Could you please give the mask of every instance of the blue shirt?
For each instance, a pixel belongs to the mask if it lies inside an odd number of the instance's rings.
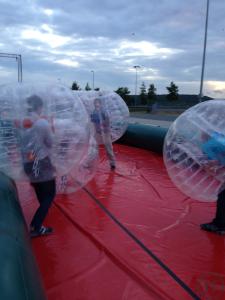
[[[202,151],[207,155],[208,159],[212,160],[216,160],[220,162],[221,165],[225,165],[225,137],[224,135],[217,132],[214,132],[211,137],[207,142],[202,145]]]

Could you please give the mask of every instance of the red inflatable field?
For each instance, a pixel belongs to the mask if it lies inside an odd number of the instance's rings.
[[[114,145],[117,158],[117,167],[114,172],[110,171],[104,151],[101,152],[101,159],[99,167],[94,179],[83,189],[73,194],[65,196],[58,196],[46,220],[46,224],[54,227],[55,232],[51,236],[33,239],[32,244],[40,269],[49,300],[154,300],[165,299],[182,300],[195,299],[220,300],[225,299],[225,264],[224,237],[202,231],[198,228],[200,223],[210,221],[215,213],[215,203],[201,203],[187,197],[175,187],[168,177],[161,156],[148,151],[121,145]],[[29,222],[37,205],[34,194],[28,197],[27,191],[20,186],[19,191],[21,201],[27,221]],[[187,286],[190,290],[184,290]]]

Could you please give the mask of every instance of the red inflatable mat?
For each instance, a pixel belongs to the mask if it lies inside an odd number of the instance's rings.
[[[184,283],[200,299],[212,299],[220,300],[225,299],[225,270],[224,237],[204,232],[199,229],[199,224],[212,219],[215,212],[215,203],[201,203],[187,197],[177,190],[168,177],[161,156],[145,150],[119,145],[114,145],[117,159],[117,169],[111,172],[104,151],[101,152],[101,161],[95,178],[83,189],[73,194],[65,196],[58,196],[46,220],[46,224],[53,226],[56,232],[51,236],[34,239],[32,243],[41,271],[49,300],[119,300],[172,299],[177,300],[196,299],[180,284]],[[27,189],[20,185],[19,190],[21,200],[27,221],[29,221],[37,205],[33,194],[28,194]],[[155,255],[159,262],[166,266],[181,282],[177,282],[150,254]],[[106,210],[112,215],[107,215]]]

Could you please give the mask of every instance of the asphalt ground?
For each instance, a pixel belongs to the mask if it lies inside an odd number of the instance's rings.
[[[160,113],[154,114],[142,112],[131,112],[130,115],[129,123],[132,124],[142,124],[160,127],[168,128],[179,115],[177,114],[168,114]]]

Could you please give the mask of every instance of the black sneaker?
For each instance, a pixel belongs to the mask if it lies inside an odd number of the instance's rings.
[[[216,225],[214,225],[216,224],[212,222],[210,223],[201,224],[200,227],[201,229],[206,231],[213,232],[218,234],[223,235],[225,234],[225,227],[219,227]]]
[[[46,227],[42,226],[41,227],[39,230],[36,230],[34,229],[30,231],[30,237],[32,238],[42,236],[48,235],[52,233],[53,231],[54,230],[50,227]]]

